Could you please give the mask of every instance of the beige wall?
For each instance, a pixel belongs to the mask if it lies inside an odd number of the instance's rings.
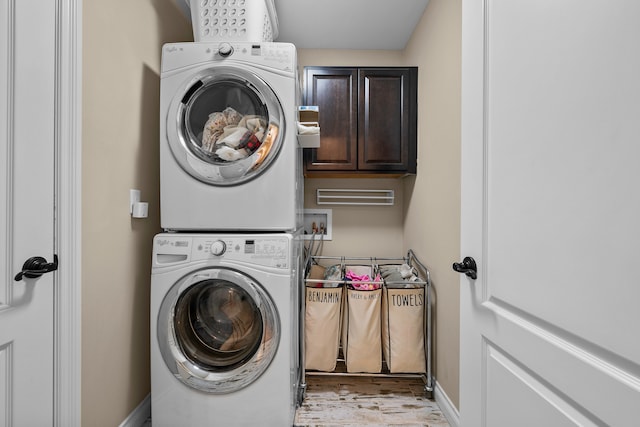
[[[318,255],[356,257],[388,257],[397,258],[405,255],[402,242],[403,203],[402,198],[403,190],[402,181],[397,179],[306,179],[305,184],[305,208],[316,209],[331,209],[333,218],[332,241],[322,241],[322,249]],[[329,189],[337,188],[356,189],[381,189],[394,191],[395,202],[393,206],[354,206],[316,205],[316,188]]]
[[[431,0],[404,53],[404,63],[419,66],[419,122],[418,171],[416,176],[405,180],[404,198],[405,204],[404,233],[404,245],[413,248],[418,256],[426,262],[431,271],[435,294],[435,377],[455,406],[459,408],[459,275],[452,270],[451,265],[458,260],[460,252],[460,119],[461,71],[461,0]]]
[[[358,179],[305,179],[305,208],[316,209],[332,209],[333,221],[332,240],[324,242],[321,254],[334,256],[373,257],[400,257],[404,255],[402,241],[403,205],[403,190],[402,179]],[[298,61],[301,80],[304,66],[397,66],[401,60],[401,51],[377,50],[298,49]],[[394,190],[395,202],[394,206],[316,206],[316,188],[380,189]]]
[[[159,65],[161,44],[166,41],[190,40],[191,28],[169,0],[147,0],[137,1],[114,0],[83,2],[83,140],[82,241],[83,248],[82,275],[82,426],[118,426],[150,391],[149,354],[149,295],[151,244],[153,235],[159,231],[159,153],[158,149],[159,109]],[[142,199],[149,202],[149,219],[132,219],[128,212],[129,188],[142,190]]]
[[[323,255],[369,256],[403,256],[410,247],[430,269],[434,285],[435,309],[434,313],[435,345],[434,365],[436,378],[455,406],[459,405],[459,276],[451,270],[451,264],[459,258],[460,224],[460,84],[461,62],[461,0],[431,0],[422,18],[404,51],[298,49],[300,71],[306,65],[343,66],[396,66],[403,65],[419,67],[418,98],[418,171],[417,176],[399,179],[305,179],[305,208],[331,208],[333,212],[333,240],[324,244]],[[393,207],[351,207],[319,206],[315,204],[315,188],[369,188],[394,189],[397,201]]]
[[[151,239],[159,230],[159,197],[158,122],[160,45],[165,42],[191,40],[191,29],[170,0],[145,0],[136,2],[115,0],[104,2],[85,2],[83,6],[83,233],[82,398],[82,424],[88,426],[111,426],[120,424],[149,392],[149,295]],[[315,208],[315,188],[371,188],[394,189],[397,203],[391,207],[332,207],[334,219],[334,241],[325,243],[324,254],[352,256],[399,256],[410,247],[431,267],[437,295],[436,377],[454,403],[458,405],[458,277],[450,271],[450,265],[459,255],[459,166],[460,0],[432,0],[406,51],[299,50],[299,65],[419,65],[419,171],[417,177],[401,179],[310,179],[305,182],[305,207]],[[149,219],[131,219],[128,213],[128,193],[131,188],[141,189],[143,199],[151,205]]]

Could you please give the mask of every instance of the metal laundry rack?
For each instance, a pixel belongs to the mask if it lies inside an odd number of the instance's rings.
[[[429,398],[433,398],[433,394],[435,381],[432,372],[432,316],[431,282],[430,273],[427,267],[415,256],[414,252],[410,249],[404,258],[354,257],[343,257],[310,255],[306,260],[304,280],[305,284],[309,283],[336,284],[344,284],[345,280],[329,280],[309,279],[308,275],[312,265],[330,262],[343,265],[352,264],[378,266],[384,266],[396,264],[406,264],[413,268],[419,280],[415,281],[384,281],[385,286],[398,287],[409,284],[415,287],[424,286],[426,302],[424,314],[425,318],[424,327],[424,346],[426,366],[425,372],[407,373],[391,373],[387,366],[387,362],[382,357],[382,373],[351,373],[346,371],[345,361],[341,348],[338,355],[336,369],[330,372],[310,370],[305,370],[305,328],[304,321],[306,306],[306,299],[303,291],[301,313],[301,337],[300,341],[301,353],[301,384],[300,401],[304,395],[306,387],[306,376],[357,376],[403,378],[419,378],[423,380],[425,395]],[[368,281],[367,283],[378,283],[382,286],[383,282]]]

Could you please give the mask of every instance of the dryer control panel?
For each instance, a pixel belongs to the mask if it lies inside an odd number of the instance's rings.
[[[201,261],[211,261],[217,263],[232,261],[283,269],[291,268],[293,236],[288,234],[236,235],[225,234],[200,235],[180,234],[161,234],[154,237],[153,258],[154,267]]]
[[[282,73],[291,74],[295,73],[297,65],[297,55],[295,45],[288,43],[266,42],[245,42],[230,41],[226,42],[175,43],[164,44],[162,52],[162,64],[161,68],[163,73],[185,67],[196,66],[203,64],[220,65],[225,64],[239,66],[245,65],[250,67],[254,66],[277,70]]]

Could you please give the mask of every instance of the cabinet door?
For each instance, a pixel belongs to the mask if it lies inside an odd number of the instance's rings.
[[[307,171],[321,171],[325,170],[340,171],[353,171],[357,169],[357,70],[352,68],[338,68],[306,67],[305,72],[305,105],[319,105],[319,123],[321,131],[321,141],[319,149],[305,149],[305,165]]]
[[[414,174],[416,170],[417,88],[417,68],[395,68],[381,69],[359,69],[358,146],[358,169],[366,171],[400,171]]]

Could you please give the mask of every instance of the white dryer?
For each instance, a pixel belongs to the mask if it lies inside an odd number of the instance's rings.
[[[203,42],[165,44],[162,50],[160,120],[161,227],[166,230],[291,231],[302,225],[302,150],[297,142],[296,119],[299,88],[295,47],[289,43]]]
[[[280,427],[292,425],[297,402],[300,371],[298,315],[300,303],[299,280],[300,268],[299,235],[283,234],[223,234],[158,234],[154,239],[151,290],[151,397],[153,426],[267,426]]]

